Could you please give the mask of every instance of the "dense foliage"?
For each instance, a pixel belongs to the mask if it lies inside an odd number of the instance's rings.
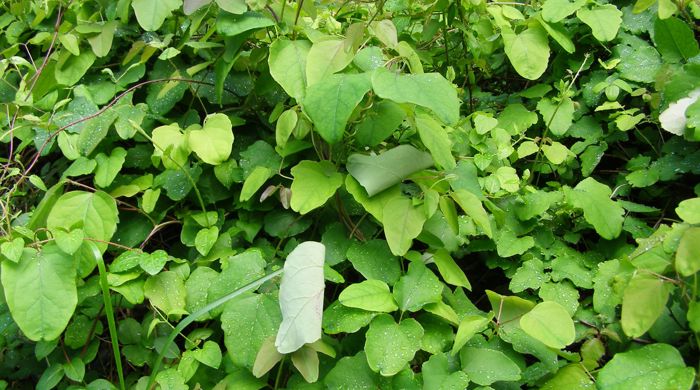
[[[700,354],[700,184],[700,65],[698,0],[539,0],[520,2],[469,0],[293,1],[255,0],[7,0],[0,5],[0,188],[0,284],[0,388],[263,389],[519,389],[689,389],[695,384]]]

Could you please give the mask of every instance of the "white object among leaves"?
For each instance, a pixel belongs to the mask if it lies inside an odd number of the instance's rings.
[[[279,294],[280,305],[283,319],[276,337],[275,346],[279,352],[284,354],[294,352],[307,343],[315,342],[321,338],[321,332],[324,290],[324,270],[325,246],[318,242],[308,241],[300,244],[289,254],[285,262]]]
[[[659,118],[662,128],[676,135],[683,135],[686,127],[687,119],[685,113],[688,107],[697,101],[700,96],[700,88],[697,88],[689,93],[688,96],[670,104],[667,109],[660,114]]]

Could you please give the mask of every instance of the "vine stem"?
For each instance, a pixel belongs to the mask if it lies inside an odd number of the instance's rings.
[[[146,389],[153,389],[156,377],[165,353],[170,345],[179,333],[190,324],[206,313],[224,304],[234,298],[248,291],[255,289],[264,283],[282,274],[283,268],[280,269],[250,283],[231,293],[210,303],[202,308],[191,314],[184,319],[172,330],[156,360],[151,373]]]

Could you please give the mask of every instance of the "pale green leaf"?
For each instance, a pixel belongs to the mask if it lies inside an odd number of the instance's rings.
[[[152,305],[163,311],[167,316],[174,315],[180,315],[187,314],[185,307],[185,301],[186,291],[184,281],[181,275],[174,271],[164,271],[147,279],[144,285],[144,296],[149,299]]]
[[[450,284],[466,288],[467,290],[471,290],[471,286],[464,272],[450,255],[448,251],[444,249],[439,249],[433,254],[432,259],[437,266],[439,272],[445,281]]]
[[[417,129],[422,142],[430,152],[435,162],[437,167],[447,170],[455,169],[456,163],[452,153],[452,146],[445,128],[430,115],[423,113],[417,113],[415,119]]]
[[[391,100],[397,103],[412,103],[430,109],[442,121],[447,124],[453,124],[458,121],[460,104],[455,88],[441,74],[433,73],[404,75],[387,70],[383,67],[373,71],[372,84],[375,93],[381,98]]]
[[[279,352],[284,354],[296,351],[305,344],[314,342],[320,339],[322,321],[324,282],[323,266],[325,257],[325,248],[323,244],[311,241],[307,241],[300,244],[288,255],[284,265],[284,271],[280,285],[279,298],[281,311],[283,319],[278,331],[275,342],[275,346]]]
[[[486,329],[489,323],[489,319],[478,315],[466,315],[460,322],[456,333],[453,347],[450,353],[455,354],[460,351],[469,340],[478,333]]]
[[[502,29],[502,35],[504,40],[505,52],[509,60],[516,72],[526,79],[535,80],[539,78],[547,68],[550,52],[546,32],[543,28],[531,26],[531,27],[522,32],[517,34],[509,29]]]
[[[269,49],[270,53],[268,58],[268,62],[270,69],[270,73],[277,83],[279,83],[288,95],[300,102],[305,96],[307,83],[306,78],[306,59],[310,49],[311,45],[308,41],[302,40],[291,41],[284,39],[277,39],[270,45]]]
[[[92,36],[87,39],[93,51],[97,57],[104,57],[108,55],[111,49],[114,35],[115,31],[119,24],[115,21],[111,21],[107,22],[100,26],[100,32],[96,35]]]
[[[557,136],[563,136],[572,125],[575,108],[574,103],[570,98],[564,98],[559,102],[553,101],[548,98],[544,98],[539,101],[537,105],[537,109],[542,116],[544,122],[552,133]]]
[[[521,370],[516,363],[505,354],[503,352],[491,349],[470,347],[464,347],[460,353],[460,358],[463,371],[466,372],[470,380],[478,385],[487,386],[499,381],[518,381],[521,377]]]
[[[424,333],[423,329],[417,321],[411,318],[402,320],[399,324],[395,323],[393,318],[386,313],[373,319],[366,334],[365,349],[367,356],[367,362],[372,370],[384,376],[391,376],[396,374],[404,368],[420,348],[420,342]]]
[[[669,390],[686,390],[692,387],[695,375],[694,369],[686,366],[680,353],[672,346],[665,344],[658,343],[645,346],[638,349],[616,353],[613,357],[599,372],[597,376],[597,385],[599,389],[614,390],[627,390],[631,389],[642,390],[654,390],[662,388]]]
[[[561,143],[555,141],[550,145],[542,145],[542,151],[545,156],[551,163],[555,165],[559,165],[563,163],[566,159],[569,153],[569,149]]]
[[[398,309],[396,304],[387,284],[378,280],[367,280],[360,283],[351,284],[344,289],[339,295],[338,300],[341,304],[348,307],[377,312],[391,312]]]
[[[167,18],[171,15],[173,11],[179,8],[182,4],[182,0],[133,0],[131,4],[139,24],[145,31],[154,31],[159,29],[165,20]]]
[[[574,323],[566,309],[556,302],[548,301],[537,304],[532,310],[521,317],[519,322],[521,327],[526,333],[550,347],[558,349],[562,349],[572,343],[575,338],[575,334]]]
[[[290,205],[293,210],[303,214],[322,206],[341,186],[343,182],[342,175],[337,172],[333,164],[328,161],[322,161],[318,162],[314,161],[304,160],[291,169],[294,179],[291,185],[291,189],[292,193]]]
[[[118,213],[115,200],[102,191],[93,192],[73,191],[64,194],[56,202],[47,218],[47,228],[52,231],[61,229],[68,231],[78,228],[82,229],[86,237],[95,239],[105,242],[109,241],[116,230],[118,219]],[[108,244],[98,242],[97,245],[103,253],[106,249]]]
[[[462,390],[467,388],[469,383],[469,379],[467,374],[460,370],[450,370],[448,359],[444,352],[430,357],[428,361],[424,362],[422,366],[424,389],[439,390]]]
[[[72,55],[68,52],[61,54],[55,67],[55,73],[54,75],[57,83],[67,86],[72,86],[78,82],[92,66],[96,58],[92,51],[83,51],[80,55],[76,56]]]
[[[347,258],[351,263],[354,269],[364,276],[367,279],[374,279],[382,281],[392,285],[398,280],[401,274],[401,269],[398,258],[391,253],[386,241],[382,240],[371,240],[364,242],[353,242],[347,251]]]
[[[57,245],[49,243],[37,251],[25,248],[18,263],[4,261],[0,263],[1,269],[0,275],[4,291],[4,297],[14,320],[26,337],[33,341],[46,340],[53,340],[60,336],[72,316],[78,301],[76,283],[76,269],[73,257],[61,251]]]
[[[278,329],[281,321],[281,315],[278,301],[275,297],[265,294],[256,294],[238,298],[227,303],[221,316],[221,326],[224,333],[224,342],[232,362],[236,365],[252,369],[257,354],[265,340],[274,336]]]
[[[403,197],[397,197],[390,200],[384,205],[382,220],[386,239],[393,254],[398,256],[402,256],[412,247],[412,240],[418,236],[421,232],[426,219],[425,214],[422,209],[415,207],[410,199]]]
[[[277,120],[275,130],[275,137],[277,146],[284,147],[296,126],[297,126],[298,118],[297,112],[293,109],[289,109],[282,112],[282,113]]]
[[[486,236],[491,237],[493,236],[491,225],[488,215],[483,207],[480,199],[472,193],[466,190],[459,189],[449,194],[460,207],[475,223],[483,232]]]
[[[630,337],[640,337],[649,330],[665,309],[671,287],[669,284],[658,278],[650,275],[640,273],[635,275],[630,281],[624,291],[622,302],[621,324],[624,332]]]
[[[246,179],[243,184],[239,197],[240,201],[244,202],[250,199],[260,188],[268,179],[274,175],[274,172],[270,169],[263,166],[259,166],[254,169]]]
[[[682,276],[691,276],[700,270],[700,227],[689,227],[683,234],[678,246],[675,258],[675,268]]]
[[[347,44],[346,40],[334,40],[326,40],[314,43],[311,47],[306,58],[306,79],[309,86],[311,86],[328,77],[342,70],[351,63],[355,53],[352,49],[352,46]]]
[[[591,8],[582,8],[577,11],[577,17],[591,28],[594,37],[601,42],[605,42],[613,40],[616,36],[622,21],[622,12],[615,5],[609,4],[604,5],[598,5]]]
[[[567,193],[569,200],[573,206],[582,209],[584,214],[584,218],[592,225],[600,236],[608,240],[616,238],[620,233],[622,228],[624,209],[610,198],[612,192],[609,187],[596,181],[595,179],[589,177],[580,182],[573,190]]]
[[[211,165],[219,165],[228,159],[231,153],[234,138],[231,121],[225,114],[217,113],[206,116],[202,129],[193,130],[189,130],[187,136],[187,141],[191,150],[204,162]]]
[[[187,138],[181,131],[177,124],[170,124],[172,125],[160,126],[152,130],[151,138],[154,145],[153,157],[160,159],[166,169],[178,169],[187,163],[190,150],[187,144]]]
[[[226,12],[220,12],[216,20],[216,28],[219,33],[225,36],[235,36],[245,32],[275,25],[275,21],[261,13],[249,11],[239,15],[233,14]]]
[[[657,19],[654,24],[654,33],[652,37],[656,47],[659,52],[666,61],[673,63],[688,59],[697,55],[700,51],[697,40],[695,38],[692,31],[687,23],[675,17],[671,17],[666,19]]]
[[[394,287],[393,294],[401,310],[414,312],[419,310],[428,304],[439,302],[443,289],[443,285],[430,269],[424,264],[418,260],[410,263],[406,274],[400,278]]]
[[[693,198],[684,200],[679,203],[675,210],[677,215],[685,222],[691,224],[700,224],[700,197]]]
[[[347,169],[350,174],[355,179],[364,187],[368,195],[371,197],[400,182],[410,175],[420,170],[432,166],[433,162],[430,155],[417,149],[410,145],[404,144],[388,150],[377,156],[370,156],[359,154],[354,154],[349,157],[347,163]]]
[[[214,245],[219,236],[219,229],[215,226],[213,226],[208,228],[204,228],[198,231],[195,238],[195,248],[201,255],[206,256]]]
[[[399,184],[395,185],[371,197],[370,198],[365,190],[351,175],[346,175],[345,188],[362,207],[372,216],[380,222],[383,218],[383,210],[387,202],[394,198],[400,197],[402,196]]]
[[[115,147],[108,157],[105,153],[99,153],[95,158],[97,165],[94,177],[95,184],[100,187],[108,187],[116,177],[121,169],[126,159],[127,151],[120,147]]]
[[[247,5],[245,0],[215,0],[218,6],[223,10],[230,13],[237,14],[241,14],[247,11]]]
[[[569,0],[546,0],[542,6],[542,15],[543,19],[549,22],[556,23],[562,20],[575,12],[580,8],[587,3],[587,0],[576,0],[572,2]]]
[[[303,101],[303,109],[309,115],[321,137],[329,143],[333,144],[342,140],[346,125],[354,109],[362,100],[364,96],[370,89],[368,74],[338,74],[329,76],[322,82],[310,86]]]

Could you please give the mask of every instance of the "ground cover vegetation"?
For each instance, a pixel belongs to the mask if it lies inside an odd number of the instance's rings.
[[[265,389],[689,389],[695,384],[699,361],[700,305],[698,274],[700,267],[700,51],[698,47],[700,4],[697,0],[541,0],[510,2],[475,0],[290,1],[270,0],[7,0],[0,5],[0,186],[0,388],[79,389]]]

